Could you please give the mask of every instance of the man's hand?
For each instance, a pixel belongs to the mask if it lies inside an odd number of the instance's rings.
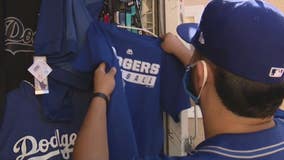
[[[99,65],[99,66],[96,70],[94,76],[94,82],[93,80],[94,86],[94,92],[98,92],[103,93],[110,97],[113,91],[115,86],[115,82],[116,68],[112,67],[110,71],[107,74],[106,71],[106,65],[103,63]]]
[[[162,37],[163,41],[161,45],[161,48],[166,52],[170,54],[172,54],[180,60],[180,62],[184,64],[185,66],[189,64],[190,63],[193,52],[193,50],[186,47],[177,36],[171,33],[167,33],[166,35]]]
[[[92,100],[84,121],[82,125],[75,144],[73,155],[73,160],[109,160],[109,155],[107,131],[107,103],[103,99],[99,98],[94,98]],[[107,74],[106,71],[106,65],[102,62],[96,70],[94,76],[94,92],[99,92],[110,96],[115,86],[115,80],[114,78],[117,70],[113,67]]]
[[[184,45],[177,36],[171,33],[167,33],[165,36],[162,36],[163,41],[161,45],[162,49],[166,52],[172,54],[174,54],[175,55],[178,51],[179,48],[185,47]]]

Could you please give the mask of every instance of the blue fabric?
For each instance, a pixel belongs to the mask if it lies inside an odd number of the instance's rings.
[[[188,29],[186,29],[186,24],[184,24],[178,28],[178,32],[181,36],[185,40],[193,44],[196,49],[200,51],[201,54],[217,65],[237,75],[248,79],[254,81],[270,84],[280,83],[284,81],[284,64],[283,62],[284,56],[283,52],[284,46],[282,42],[284,37],[284,16],[282,12],[263,0],[212,0],[207,6],[204,11],[196,33],[193,37],[189,34],[189,30],[197,27],[192,24],[188,24]]]
[[[76,52],[82,47],[86,37],[87,30],[90,24],[93,20],[97,20],[103,4],[103,0],[42,0],[38,28],[34,45],[35,49],[37,55],[50,56],[54,56],[59,57],[67,53],[72,52]]]
[[[5,112],[2,123],[0,125],[0,158],[4,160],[20,159],[24,160],[32,158],[54,160],[72,160],[71,155],[77,135],[86,113],[92,96],[92,92],[87,92],[72,88],[69,89],[73,91],[63,100],[69,99],[70,107],[75,114],[71,121],[57,122],[47,120],[42,110],[42,96],[36,96],[34,93],[34,88],[27,83],[23,82],[18,89],[12,91],[8,94],[5,108]],[[49,82],[56,83],[54,80],[50,79]]]
[[[104,1],[105,0],[84,0],[87,8],[90,14],[94,20],[98,20],[99,17],[103,7]]]
[[[63,84],[52,80],[49,80],[49,94],[44,95],[41,97],[42,101],[42,109],[45,116],[48,120],[53,121],[68,121],[72,120],[73,117],[72,102],[70,98],[72,94],[72,91],[69,86]]]
[[[191,156],[187,157],[177,157],[173,158],[165,157],[161,157],[160,160],[212,160],[238,160],[242,159],[257,160],[279,160],[283,159],[284,155],[284,134],[283,136],[284,128],[284,121],[280,119],[275,119],[276,126],[270,129],[265,130],[253,133],[241,134],[225,134],[216,136],[206,140],[197,146],[195,153]]]
[[[134,132],[132,126],[131,118],[126,98],[124,95],[125,90],[123,84],[120,70],[119,69],[115,79],[116,81],[116,86],[113,93],[108,109],[108,138],[110,154],[110,160],[121,160],[132,159],[138,156]],[[88,38],[87,43],[83,50],[76,59],[77,68],[78,70],[92,73],[95,68],[102,62],[106,62],[108,69],[112,66],[119,68],[118,63],[111,47],[106,39],[104,35],[96,25],[93,25],[88,32]],[[99,53],[97,54],[90,54],[92,53]]]
[[[61,44],[55,43],[59,46],[58,49],[50,45],[49,41],[45,40],[45,34],[50,34],[48,28],[40,28],[45,31],[38,35],[38,44],[43,44],[35,46],[38,48],[36,55],[40,55],[47,56],[48,62],[53,70],[50,77],[72,87],[86,90],[92,88],[92,73],[96,66],[92,66],[88,73],[76,72],[71,65],[70,65],[83,44],[89,46],[88,42],[94,42],[95,45],[102,45],[102,46],[108,54],[100,54],[104,56],[92,58],[94,64],[98,64],[102,61],[108,62],[109,66],[118,66],[118,63],[113,59],[114,57],[110,46],[104,47],[105,43],[97,43],[93,37],[89,37],[89,41],[85,42],[86,34],[90,19],[86,10],[81,0],[80,1],[74,0],[75,1],[62,2],[66,8],[59,13],[58,16],[52,16],[56,20],[63,15],[67,14],[67,17],[64,17],[64,25],[57,28],[64,28],[58,32],[61,34],[61,32],[68,34],[63,36],[49,35],[51,40],[58,39],[62,41],[55,41],[58,42],[64,41]],[[125,97],[121,93],[123,90],[123,85],[117,85],[112,97],[116,97],[116,100],[111,101],[108,110],[108,127],[110,131],[108,133],[108,138],[110,153],[110,159],[115,160],[123,160],[132,159],[137,156],[137,151],[135,139],[131,125],[131,119]],[[61,90],[55,92],[44,96],[44,109],[48,119],[56,120],[56,121],[72,119],[76,112],[70,111],[70,109],[68,101],[62,105],[63,102],[59,103],[61,98],[69,94],[69,88],[61,88]],[[42,11],[48,10],[52,13],[53,7],[58,8],[57,3],[48,2],[51,3],[49,8],[42,7]],[[96,4],[92,0],[86,1],[88,9]],[[122,84],[121,74],[116,78],[117,84]],[[40,18],[42,18],[41,25],[45,25],[44,17],[51,18],[45,15]],[[49,100],[59,105],[51,106]],[[89,47],[82,47],[88,51]],[[50,26],[51,31],[56,30]],[[73,51],[73,54],[68,52]],[[53,114],[55,110],[56,115]],[[43,41],[47,43],[42,43]]]
[[[98,22],[94,22],[91,26],[88,35],[88,42],[89,44],[76,60],[74,66],[82,71],[91,71],[101,62],[106,62],[111,66],[115,66],[122,71],[117,74],[116,83],[121,90],[116,89],[120,98],[113,95],[111,101],[114,106],[120,108],[125,108],[125,113],[121,114],[126,114],[128,109],[131,115],[130,120],[131,124],[127,124],[126,128],[133,128],[135,135],[135,141],[137,144],[140,158],[146,157],[151,159],[158,155],[162,152],[163,144],[163,130],[162,111],[169,112],[177,121],[180,111],[189,106],[188,98],[183,89],[182,79],[184,71],[183,66],[175,58],[164,53],[160,47],[161,40],[152,37],[142,36],[123,30],[119,29],[115,26]],[[115,55],[113,55],[111,48],[113,48]],[[110,121],[113,121],[113,117],[110,116]],[[112,133],[114,128],[110,127]],[[120,63],[118,67],[116,63]],[[124,81],[120,81],[122,77]],[[121,126],[120,122],[117,126]],[[118,103],[115,101],[121,101]]]
[[[284,110],[278,109],[276,113],[275,114],[275,118],[279,118],[284,119]]]
[[[39,17],[37,31],[35,38],[34,46],[36,55],[50,55],[56,53],[60,53],[63,49],[64,45],[65,27],[65,1],[63,0],[42,0],[41,3],[40,15]]]
[[[68,43],[68,48],[72,48],[71,51],[75,52],[82,47],[86,39],[87,31],[89,27],[89,26],[93,20],[92,16],[96,17],[93,19],[98,20],[97,18],[101,10],[101,9],[103,2],[102,0],[87,0],[89,1],[83,0],[70,0],[65,2],[67,7],[66,10],[67,11],[66,16],[67,21],[66,24],[67,31],[66,35]],[[90,11],[95,12],[91,16]]]
[[[93,20],[86,7],[91,5],[91,9],[96,10],[100,10],[98,7],[102,1],[92,0],[85,1],[83,0],[43,0],[41,6],[40,15],[36,37],[35,44],[36,51],[35,56],[47,56],[47,61],[53,70],[49,77],[68,85],[80,89],[89,90],[92,88],[91,83],[92,75],[88,74],[79,73],[74,70],[70,64],[74,58],[76,53],[86,40],[87,30],[92,20]],[[69,106],[68,102],[61,102],[63,97],[65,97],[69,92],[68,87],[56,84],[50,84],[50,88],[51,94],[45,95],[43,97],[43,110],[46,116],[50,120],[54,121],[71,120],[73,114]]]

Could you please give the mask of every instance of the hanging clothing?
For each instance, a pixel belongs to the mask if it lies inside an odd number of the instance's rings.
[[[1,9],[1,13],[4,18],[4,27],[5,31],[4,42],[4,48],[0,47],[1,63],[5,69],[7,74],[7,89],[10,90],[17,88],[22,80],[26,79],[27,80],[32,81],[32,76],[27,72],[28,67],[32,64],[34,51],[33,44],[36,31],[37,21],[40,2],[39,0],[28,0],[24,1],[10,0],[2,0],[0,5]],[[1,26],[3,25],[3,22],[0,22]],[[22,7],[15,7],[20,6]],[[0,31],[3,32],[3,30]]]
[[[38,24],[37,33],[35,39],[35,43],[34,45],[36,54],[40,56],[41,55],[46,56],[49,54],[55,53],[59,53],[63,52],[64,43],[65,27],[66,23],[65,22],[65,0],[42,0],[40,10],[40,15],[38,20]]]
[[[5,31],[4,26],[4,1],[2,0],[0,2],[0,52],[3,52],[4,48],[4,35]],[[0,54],[0,63],[1,65],[2,55],[2,54]]]
[[[5,106],[6,98],[7,89],[6,87],[7,81],[6,72],[1,65],[0,63],[0,122],[1,122],[5,111],[5,107],[3,106]]]
[[[34,93],[34,88],[28,83],[22,82],[19,88],[8,93],[5,108],[5,113],[3,120],[0,124],[0,158],[4,160],[20,159],[24,160],[31,159],[60,160],[71,160],[74,144],[79,130],[88,108],[90,102],[92,98],[92,92],[86,92],[75,88],[71,88],[50,78],[49,80],[50,84],[59,84],[49,90],[50,92],[57,91],[55,88],[61,86],[60,89],[65,86],[69,88],[69,92],[65,97],[61,97],[61,101],[52,101],[52,105],[58,105],[67,102],[73,113],[75,113],[70,121],[51,121],[46,118],[41,107],[44,101],[44,96],[36,96]],[[58,104],[54,103],[58,102]]]
[[[67,0],[69,1],[61,0],[43,0],[42,2],[39,19],[37,35],[36,34],[35,48],[37,55],[41,55],[48,56],[55,59],[62,59],[67,53],[72,52],[77,52],[81,48],[84,43],[86,39],[86,33],[89,26],[93,20],[97,20],[104,0]],[[91,15],[90,10],[92,13]]]
[[[153,37],[139,35],[120,29],[113,25],[108,25],[98,22],[94,22],[91,26],[88,33],[88,44],[87,49],[81,52],[75,60],[74,67],[82,71],[91,71],[101,62],[107,62],[109,66],[115,66],[120,72],[116,73],[118,77],[122,77],[123,81],[116,79],[116,85],[121,86],[123,90],[115,90],[115,92],[119,92],[120,98],[127,99],[126,105],[130,113],[132,123],[126,128],[133,128],[139,155],[134,158],[152,158],[156,157],[162,153],[163,145],[163,129],[162,112],[164,111],[172,115],[175,120],[179,120],[179,113],[184,109],[188,108],[189,104],[188,97],[184,91],[182,80],[184,72],[183,65],[174,57],[163,52],[164,51],[160,48],[161,40]],[[120,108],[125,107],[116,96],[112,95],[110,108]],[[114,116],[109,115],[109,122],[117,121]],[[120,123],[115,127],[121,127]],[[114,129],[110,127],[111,133]],[[109,48],[113,48],[112,52]],[[119,66],[115,65],[117,62]],[[115,157],[110,157],[114,159]]]
[[[84,73],[76,71],[72,65],[73,61],[80,52],[74,52],[78,50],[80,45],[84,40],[84,35],[86,38],[88,25],[90,23],[88,17],[84,17],[84,19],[79,19],[81,15],[87,15],[86,11],[82,2],[82,0],[72,1],[67,2],[59,0],[43,0],[41,8],[41,15],[38,26],[39,26],[36,38],[35,46],[36,50],[36,55],[43,56],[47,56],[47,61],[53,70],[49,77],[57,81],[82,90],[87,90],[92,92],[92,72]],[[117,159],[126,160],[137,155],[135,140],[132,128],[128,128],[131,124],[131,119],[124,95],[118,94],[121,92],[114,92],[113,96],[118,97],[117,101],[113,102],[108,109],[108,115],[112,120],[108,119],[108,125],[112,131],[108,133],[110,148],[110,152],[112,159],[116,160]],[[59,105],[55,107],[48,104],[42,107],[45,117],[54,121],[58,121],[72,119],[72,112],[68,111],[68,107],[62,107]],[[60,92],[55,93],[60,95],[56,96],[51,93],[43,97],[48,99],[44,102],[48,102],[51,97],[63,97],[65,92],[58,91]],[[50,12],[49,8],[53,8],[56,14],[52,13],[48,14]],[[116,87],[120,90],[124,89],[120,86]],[[67,13],[70,13],[68,17],[63,16]],[[118,106],[114,106],[120,103],[122,107]],[[89,0],[87,4],[90,4],[91,0]],[[68,33],[68,36],[64,34],[61,33]],[[69,45],[75,43],[75,46]],[[120,80],[118,76],[116,80]],[[53,113],[57,113],[54,117]],[[59,21],[59,23],[53,23]]]
[[[84,0],[86,6],[89,12],[89,13],[94,20],[98,20],[98,19],[103,8],[104,0]]]
[[[3,54],[0,54],[0,122],[1,120],[3,115],[4,109],[5,100],[6,88],[6,73],[3,66]],[[4,52],[4,19],[4,5],[3,0],[0,0],[0,53]]]
[[[123,84],[122,75],[121,71],[119,69],[115,77],[116,85],[114,90],[112,94],[111,100],[108,107],[108,111],[107,118],[109,151],[110,155],[110,160],[127,160],[134,159],[138,157],[138,151],[136,143],[134,131],[132,125],[132,120],[127,101],[127,97],[125,95],[125,88]],[[95,68],[102,62],[106,63],[108,69],[112,66],[119,68],[119,64],[113,51],[113,48],[109,44],[105,38],[104,33],[100,32],[96,25],[91,25],[93,26],[89,28],[88,33],[87,42],[81,51],[75,59],[74,62],[75,67],[73,68],[83,72],[92,75]],[[98,53],[95,51],[99,51],[98,54],[90,54],[93,53]],[[92,47],[94,45],[97,47]]]

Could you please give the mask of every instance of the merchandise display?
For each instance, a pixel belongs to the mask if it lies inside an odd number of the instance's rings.
[[[74,145],[81,123],[83,120],[92,96],[92,92],[86,92],[73,88],[69,88],[69,94],[64,97],[60,97],[62,103],[68,101],[70,105],[69,109],[74,113],[72,119],[65,121],[50,121],[43,115],[42,106],[44,100],[42,96],[35,96],[33,86],[25,81],[21,83],[19,88],[8,93],[6,101],[5,112],[0,128],[0,159],[20,159],[24,160],[29,159],[38,159],[67,160],[71,159]],[[64,87],[64,85],[52,79],[48,79],[50,83],[60,84]]]
[[[94,22],[88,32],[88,44],[87,49],[80,53],[75,63],[75,68],[84,71],[91,71],[97,66],[99,62],[108,62],[108,66],[113,66],[113,61],[117,61],[121,70],[121,74],[124,81],[115,83],[123,86],[124,91],[119,94],[125,96],[131,116],[132,125],[127,128],[133,128],[140,157],[156,156],[161,153],[163,146],[163,129],[162,112],[164,111],[172,115],[172,117],[177,121],[180,112],[189,106],[188,98],[183,88],[182,80],[184,71],[183,66],[176,58],[163,52],[160,46],[161,40],[153,37],[140,35],[118,28],[114,25],[111,25],[98,22]],[[114,107],[120,103],[112,103],[112,101],[116,101],[116,97],[112,96],[111,104]],[[112,52],[107,48],[113,48]]]

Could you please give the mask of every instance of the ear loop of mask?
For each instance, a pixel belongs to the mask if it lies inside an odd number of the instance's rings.
[[[185,148],[187,153],[191,154],[194,150],[194,146],[193,144],[197,137],[198,131],[198,124],[197,109],[197,105],[195,101],[194,103],[194,107],[193,105],[194,113],[194,135],[189,137],[189,139],[185,141],[189,142],[184,144],[186,144]],[[199,100],[202,93],[204,87],[207,81],[208,77],[208,71],[206,63],[203,59],[202,61],[199,61],[202,63],[203,67],[203,77],[204,77],[203,79],[202,86],[200,90],[199,94],[197,98],[197,100]]]
[[[203,79],[202,86],[200,90],[200,92],[197,98],[199,100],[205,85],[207,81],[208,76],[208,72],[206,63],[203,59],[201,62],[203,66],[204,71],[203,72],[203,76],[204,78]]]

